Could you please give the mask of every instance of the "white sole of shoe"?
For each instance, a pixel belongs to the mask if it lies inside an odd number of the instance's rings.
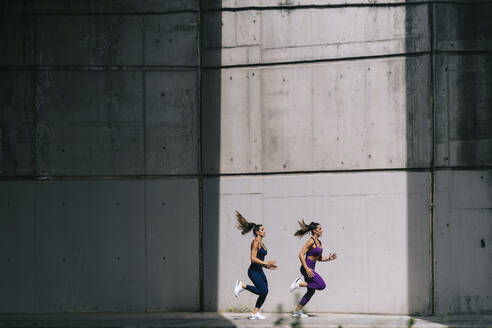
[[[300,278],[298,278],[291,284],[290,291],[290,292],[294,291],[296,289],[300,288],[299,284],[300,282]]]
[[[239,285],[242,283],[238,280],[237,280],[234,288],[234,292],[233,293],[235,297],[238,297],[241,291],[242,287],[242,286]],[[241,288],[240,290],[239,287]]]
[[[306,318],[310,316],[304,314],[303,315],[295,313],[291,314],[292,317],[295,317]]]

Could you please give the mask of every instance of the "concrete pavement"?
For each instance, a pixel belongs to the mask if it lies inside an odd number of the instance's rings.
[[[146,327],[261,327],[344,327],[362,328],[369,327],[400,328],[406,328],[410,326],[415,328],[442,328],[446,327],[461,328],[492,328],[492,315],[437,316],[433,317],[412,317],[403,315],[376,315],[354,314],[330,314],[314,313],[308,318],[296,320],[287,313],[265,313],[267,320],[248,320],[248,313],[218,313],[206,312],[204,313],[97,313],[75,314],[54,314],[24,315],[20,314],[0,315],[0,327],[96,327],[123,327],[127,328]],[[414,324],[410,325],[410,320],[413,318]]]

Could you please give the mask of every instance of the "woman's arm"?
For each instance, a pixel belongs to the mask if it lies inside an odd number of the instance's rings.
[[[251,248],[251,261],[252,263],[256,263],[266,267],[269,267],[270,264],[268,262],[262,261],[261,260],[257,258],[257,252],[259,248],[259,243],[256,239],[252,241]],[[270,260],[269,262],[271,262]]]
[[[314,242],[313,239],[310,238],[303,247],[300,252],[298,256],[300,260],[302,265],[306,270],[309,269],[305,261],[305,256],[306,254],[312,246]]]
[[[328,261],[335,260],[337,257],[336,253],[330,253],[329,257],[323,256],[318,260],[322,262]]]

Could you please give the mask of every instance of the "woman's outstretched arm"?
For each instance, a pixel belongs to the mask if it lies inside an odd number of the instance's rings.
[[[322,262],[327,261],[335,260],[337,258],[337,254],[335,253],[330,253],[329,257],[323,256],[318,260]]]

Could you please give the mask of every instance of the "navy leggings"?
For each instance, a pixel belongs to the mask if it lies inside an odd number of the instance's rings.
[[[264,302],[268,293],[268,283],[265,275],[262,269],[257,270],[250,268],[248,270],[248,275],[251,280],[254,284],[254,286],[248,285],[246,287],[247,290],[259,296],[256,303],[255,307],[260,309]]]

